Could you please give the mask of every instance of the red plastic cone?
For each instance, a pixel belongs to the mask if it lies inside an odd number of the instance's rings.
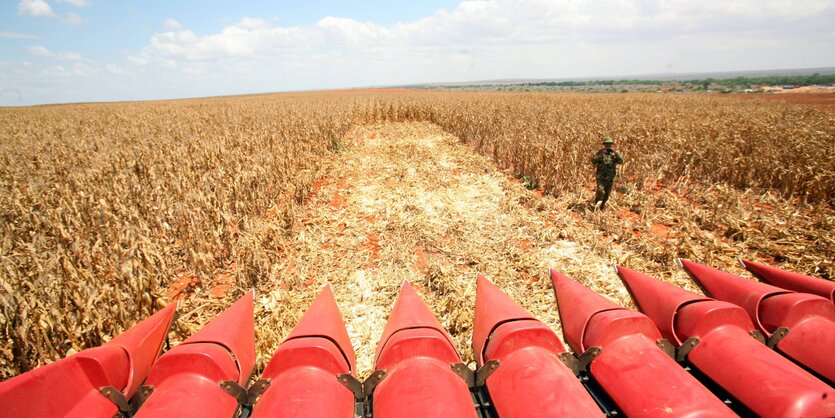
[[[0,415],[22,417],[60,416],[65,417],[112,417],[117,411],[116,405],[99,394],[100,387],[110,386],[122,391],[129,399],[149,374],[152,365],[159,354],[176,310],[176,304],[171,304],[123,333],[104,346],[92,348],[0,383]]]
[[[306,312],[291,333],[281,344],[264,371],[262,379],[269,379],[270,385],[260,397],[252,412],[252,418],[271,417],[295,417],[350,418],[354,416],[354,394],[334,377],[342,374],[355,372],[355,356],[345,326],[335,301],[330,286],[326,286]]]
[[[746,260],[741,260],[744,266],[753,274],[758,278],[775,286],[795,291],[814,294],[829,299],[835,306],[835,282],[784,270]]]
[[[523,320],[537,320],[532,315],[519,305],[511,298],[483,276],[478,273],[474,320],[473,348],[479,364],[484,364],[483,356],[484,346],[491,333],[501,324],[512,321]]]
[[[619,266],[619,273],[640,306],[656,323],[665,335],[681,344],[681,339],[698,338],[690,342],[692,350],[686,355],[689,362],[759,416],[832,416],[835,411],[835,392],[825,384],[792,362],[752,338],[750,333],[755,327],[745,310],[733,304],[703,297]]]
[[[650,277],[639,272],[617,265],[617,272],[638,306],[643,313],[650,317],[660,330],[664,337],[681,345],[681,342],[675,332],[675,315],[683,305],[697,301],[709,301],[713,299],[687,291],[676,286]]]
[[[131,363],[131,372],[128,383],[123,393],[129,398],[134,394],[147,376],[154,362],[160,353],[166,336],[170,328],[178,303],[172,303],[127,331],[114,338],[108,345],[120,346],[127,352]]]
[[[555,418],[569,416],[601,416],[601,411],[579,382],[571,369],[562,362],[558,355],[565,352],[565,348],[552,330],[533,316],[497,287],[482,276],[478,275],[475,312],[473,346],[480,366],[489,361],[496,361],[499,365],[485,382],[498,415],[507,418],[524,418],[535,416],[546,418]],[[525,378],[519,379],[522,374]]]
[[[460,356],[446,331],[408,282],[404,282],[378,346],[375,366],[380,370],[385,370],[385,376],[374,389],[373,416],[381,418],[415,418],[429,416],[457,418],[475,418],[476,414],[467,383],[456,374],[449,365],[462,362]]]
[[[566,339],[578,354],[593,346],[601,347],[601,352],[589,365],[591,373],[627,416],[651,417],[670,416],[697,416],[728,417],[735,416],[727,407],[681,368],[678,364],[658,347],[657,343],[662,337],[648,316],[621,307],[552,269],[551,274],[557,296]]]
[[[584,344],[584,336],[589,320],[597,313],[613,310],[625,309],[564,275],[554,269],[550,269],[550,274],[553,284],[564,334],[565,340],[575,352],[582,353],[588,349]]]
[[[233,381],[245,387],[254,368],[255,356],[253,306],[254,292],[249,292],[192,336],[160,357],[153,367],[146,383],[155,389],[134,416],[138,418],[150,418],[176,416],[187,418],[208,418],[229,416],[238,408],[238,400],[220,387],[220,382]]]
[[[787,356],[817,372],[831,381],[835,381],[835,363],[828,354],[818,348],[827,346],[835,347],[835,309],[829,301],[819,296],[806,293],[798,293],[762,283],[753,281],[681,259],[681,264],[689,274],[705,288],[707,292],[721,300],[733,303],[744,308],[749,316],[763,333],[770,337],[775,330],[783,326],[789,333],[782,337],[776,345],[777,349]]]
[[[754,281],[703,265],[686,260],[679,259],[681,266],[706,292],[710,296],[720,300],[729,302],[744,308],[760,330],[765,331],[765,329],[760,321],[760,307],[763,300],[768,297],[791,292],[776,287]]]
[[[346,327],[335,300],[330,285],[326,285],[284,342],[294,339],[309,337],[321,337],[333,341],[343,353],[353,372],[355,369],[356,357]]]
[[[400,293],[396,301],[377,347],[375,359],[379,359],[381,353],[385,345],[393,334],[400,330],[419,328],[427,328],[436,330],[444,336],[452,347],[455,345],[442,325],[419,296],[413,287],[408,281],[404,281],[402,285]]]
[[[255,363],[254,308],[254,291],[250,291],[188,339],[182,344],[191,344],[205,342],[219,344],[227,348],[234,356],[241,372],[238,384],[245,385],[251,373]]]

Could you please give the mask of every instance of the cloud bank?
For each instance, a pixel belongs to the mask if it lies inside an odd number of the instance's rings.
[[[84,21],[82,17],[76,13],[72,12],[68,12],[62,17],[54,11],[49,3],[45,0],[20,0],[17,7],[19,16],[54,18],[69,24],[74,25],[80,24]],[[66,3],[76,7],[85,7],[89,5],[89,2],[85,0],[55,0],[59,3]]]
[[[144,48],[127,52],[122,60],[87,64],[91,79],[114,87],[106,92],[91,86],[86,93],[64,89],[54,97],[72,100],[71,94],[82,94],[77,100],[156,98],[425,82],[518,78],[588,77],[614,75],[835,66],[835,2],[822,0],[661,1],[619,0],[482,0],[461,2],[455,9],[440,11],[415,21],[384,25],[331,16],[305,26],[280,26],[258,17],[246,17],[213,33],[196,33],[172,18],[163,22],[164,31],[152,34]],[[19,13],[40,16],[51,11],[44,0],[24,0],[19,3]],[[20,84],[41,84],[30,75]],[[64,67],[62,76],[69,77],[70,68]],[[44,75],[56,68],[43,68]]]

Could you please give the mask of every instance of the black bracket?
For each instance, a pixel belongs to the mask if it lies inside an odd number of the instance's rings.
[[[766,345],[770,348],[774,349],[781,339],[785,338],[789,332],[789,328],[785,327],[778,327],[766,341]]]
[[[701,341],[699,337],[693,337],[689,338],[681,344],[676,353],[675,359],[677,362],[681,362],[685,360],[687,356]]]
[[[371,396],[377,384],[378,384],[384,379],[387,374],[387,370],[376,370],[363,381],[359,380],[350,373],[346,373],[337,375],[338,381],[348,388],[353,393],[356,400],[361,401],[366,399]]]
[[[104,386],[99,388],[100,394],[112,402],[113,404],[117,406],[118,410],[121,414],[128,414],[131,412],[131,408],[130,404],[128,400],[123,393],[114,387],[110,386]]]
[[[481,387],[485,385],[488,377],[500,367],[500,361],[495,359],[487,361],[481,368],[479,368],[475,373],[474,387]]]
[[[766,338],[764,334],[758,330],[754,330],[750,332],[749,331],[749,335],[758,341],[763,344],[766,344]]]
[[[271,383],[271,379],[267,378],[263,379],[260,379],[254,382],[247,390],[248,405],[253,405],[264,392],[270,387]]]
[[[248,399],[246,389],[235,381],[228,380],[219,382],[220,387],[226,392],[237,400],[239,404],[246,404]]]
[[[231,380],[223,381],[219,383],[221,388],[236,399],[241,406],[252,406],[258,398],[270,385],[270,379],[260,379],[251,385],[248,389]]]
[[[114,387],[110,386],[104,386],[99,388],[100,394],[116,405],[120,415],[127,416],[132,412],[137,410],[151,394],[153,391],[153,386],[141,386],[130,400],[120,391]]]
[[[580,376],[581,372],[585,371],[591,362],[602,352],[602,348],[598,346],[593,346],[588,349],[578,357],[575,356],[568,352],[560,353],[558,357],[565,365],[569,367],[576,376]]]
[[[676,351],[675,347],[669,340],[665,339],[660,339],[656,341],[657,346],[666,354],[670,357],[675,360],[676,358]]]
[[[495,359],[485,362],[479,370],[474,371],[469,368],[466,363],[451,363],[450,367],[458,376],[462,378],[470,389],[481,387],[485,385],[487,379],[500,365],[500,361]]]
[[[138,410],[141,405],[150,397],[154,390],[153,386],[149,385],[141,385],[130,401],[132,411]]]

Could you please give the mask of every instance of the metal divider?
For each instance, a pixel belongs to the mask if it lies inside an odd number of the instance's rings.
[[[487,364],[483,371],[474,371],[470,369],[463,363],[456,363],[450,365],[462,378],[468,385],[474,408],[478,418],[499,418],[484,381],[489,374],[498,367],[498,361],[492,361]],[[339,376],[341,382],[352,388],[355,394],[355,401],[354,418],[373,418],[374,386],[385,377],[385,370],[378,370],[363,382],[350,378],[343,375]],[[343,378],[347,379],[348,383],[344,382]],[[241,418],[248,418],[242,414]]]
[[[478,418],[498,418],[498,414],[497,414],[486,386],[482,386],[480,387],[472,388],[470,391],[473,398],[473,402],[477,413]]]
[[[492,403],[489,393],[485,387],[478,388],[471,388],[470,393],[473,401],[473,405],[478,418],[499,418]],[[373,395],[365,399],[356,401],[354,418],[373,418]]]
[[[735,398],[724,389],[706,375],[693,366],[685,359],[685,360],[678,362],[682,367],[718,398],[724,402],[731,410],[742,418],[757,418],[758,416],[747,407]]]
[[[587,368],[580,372],[578,378],[583,386],[607,417],[617,417],[626,416],[620,410],[614,402],[600,385],[589,372]]]

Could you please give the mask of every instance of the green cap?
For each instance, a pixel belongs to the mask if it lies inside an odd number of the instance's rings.
[[[605,145],[606,144],[614,144],[614,141],[609,137],[605,137],[602,143]]]

